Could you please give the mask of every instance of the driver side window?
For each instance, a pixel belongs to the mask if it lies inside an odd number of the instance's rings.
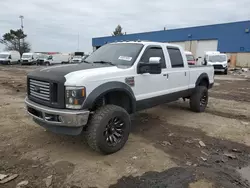
[[[159,57],[162,59],[160,60],[161,66],[162,68],[166,68],[166,64],[164,55],[163,51],[161,47],[151,47],[147,49],[146,50],[140,60],[141,61],[139,62],[148,63],[150,58],[153,57]]]

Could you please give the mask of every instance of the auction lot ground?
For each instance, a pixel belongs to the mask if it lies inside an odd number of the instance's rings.
[[[136,114],[132,116],[133,130],[125,147],[117,153],[107,156],[103,156],[92,151],[87,145],[82,134],[76,137],[53,134],[36,125],[25,111],[24,100],[26,89],[26,74],[38,67],[34,66],[23,67],[19,66],[0,66],[0,174],[18,174],[17,178],[5,184],[0,184],[0,187],[9,188],[15,187],[20,182],[24,180],[28,181],[27,187],[33,188],[38,187],[46,187],[45,181],[47,177],[52,175],[52,182],[50,187],[69,187],[73,188],[82,187],[121,187],[125,188],[142,187],[179,187],[201,188],[222,187],[227,188],[250,187],[250,183],[246,180],[250,175],[250,128],[250,79],[245,76],[223,75],[216,75],[216,84],[210,92],[209,105],[205,113],[196,114],[189,110],[188,101],[184,102],[180,100],[176,102],[159,106]]]

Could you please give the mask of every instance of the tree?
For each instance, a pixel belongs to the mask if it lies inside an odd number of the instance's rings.
[[[115,30],[112,34],[112,36],[117,36],[124,35],[123,31],[122,33],[122,28],[119,24],[115,29]]]
[[[29,52],[31,49],[31,45],[24,39],[28,36],[20,29],[16,30],[10,30],[10,32],[9,33],[5,33],[2,37],[2,39],[0,39],[0,43],[5,45],[7,51],[8,50],[13,50],[18,51],[21,55],[26,52]]]

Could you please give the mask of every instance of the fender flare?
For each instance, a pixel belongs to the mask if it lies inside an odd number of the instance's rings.
[[[108,82],[101,85],[94,89],[87,97],[84,102],[82,106],[82,109],[89,109],[93,107],[95,101],[100,97],[101,97],[110,92],[116,91],[120,91],[124,92],[129,96],[131,103],[131,105],[130,103],[132,110],[131,108],[132,113],[135,112],[136,108],[136,100],[133,92],[130,86],[122,82],[116,81],[111,81],[113,82]]]
[[[198,78],[195,84],[196,87],[200,85],[199,84],[203,81],[201,80],[206,80],[208,85],[207,86],[208,88],[210,83],[209,82],[209,78],[207,74],[208,73],[202,73]]]

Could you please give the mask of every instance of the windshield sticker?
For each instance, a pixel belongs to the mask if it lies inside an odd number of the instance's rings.
[[[131,61],[132,59],[132,57],[125,56],[121,56],[117,59],[127,61]]]

